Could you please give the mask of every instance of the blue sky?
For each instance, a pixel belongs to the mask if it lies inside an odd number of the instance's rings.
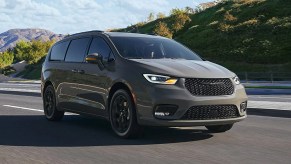
[[[212,1],[213,0],[0,0],[0,33],[1,33],[13,28],[41,28],[50,30],[56,33],[63,33],[61,34],[73,33],[90,30],[104,30],[114,28],[121,28],[145,20],[150,12],[156,13],[161,12],[167,15],[172,8],[182,8],[189,6],[193,8],[200,3]]]

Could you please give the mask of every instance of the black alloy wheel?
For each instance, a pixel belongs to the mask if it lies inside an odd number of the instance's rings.
[[[137,122],[136,113],[131,96],[130,95],[127,91],[121,89],[121,90],[116,91],[113,96],[110,103],[110,120],[113,131],[119,136],[123,138],[134,138],[138,136],[140,131],[140,128]]]
[[[56,99],[54,90],[53,86],[50,85],[45,88],[45,89],[43,97],[44,113],[46,117],[49,121],[58,121],[62,119],[64,115],[64,112],[62,111],[58,111],[56,105]]]

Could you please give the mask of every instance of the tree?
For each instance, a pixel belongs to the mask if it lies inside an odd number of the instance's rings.
[[[157,15],[157,19],[162,19],[166,17],[167,16],[163,13],[159,12]]]
[[[32,43],[28,42],[21,40],[23,41],[18,42],[14,48],[13,51],[15,58],[16,61],[20,61],[25,60],[25,59],[29,52],[29,47],[30,49],[31,44]]]
[[[22,41],[18,42],[13,50],[13,51],[16,61],[20,61],[24,60],[28,62],[30,64],[34,64],[38,62],[41,58],[45,56],[49,49],[52,45],[54,42],[55,41],[51,41],[43,42],[38,40],[34,40],[30,42],[28,42]]]
[[[184,13],[180,12],[182,13],[178,13],[173,16],[173,18],[172,18],[174,23],[172,25],[172,29],[176,32],[182,29],[186,23],[191,21],[191,18],[187,15],[189,14]]]
[[[26,58],[26,60],[29,64],[33,64],[37,63],[40,59],[47,55],[47,53],[49,49],[52,45],[54,42],[55,41],[51,41],[45,42],[33,40],[31,43],[31,48],[30,46],[29,54]]]
[[[155,16],[153,12],[151,12],[148,17],[148,22],[154,21],[155,20]]]
[[[159,35],[162,36],[169,38],[172,38],[173,34],[172,33],[168,27],[166,23],[159,21],[154,30],[154,33]]]
[[[183,9],[175,8],[171,10],[170,13],[171,16],[180,14],[184,14],[187,12]]]
[[[0,54],[0,69],[2,69],[6,67],[7,66],[11,65],[13,62],[14,57],[13,53],[10,52],[12,51],[6,51]]]

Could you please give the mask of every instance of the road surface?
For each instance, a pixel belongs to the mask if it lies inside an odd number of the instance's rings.
[[[59,163],[57,164],[76,163],[86,164],[95,163],[195,163],[283,163],[290,164],[291,158],[291,111],[287,109],[261,109],[249,109],[249,115],[247,119],[235,125],[233,129],[225,133],[218,134],[210,133],[203,127],[177,128],[145,128],[143,138],[132,140],[126,140],[117,138],[110,129],[110,124],[106,121],[94,118],[90,118],[77,115],[66,115],[62,121],[58,122],[49,122],[44,118],[42,110],[42,101],[38,92],[6,91],[1,90],[1,88],[12,88],[6,84],[0,84],[0,163]],[[284,104],[283,108],[290,102],[291,96],[263,96],[250,96],[250,100],[254,102],[272,102]],[[36,85],[26,90],[37,90]],[[26,88],[25,85],[18,89]]]

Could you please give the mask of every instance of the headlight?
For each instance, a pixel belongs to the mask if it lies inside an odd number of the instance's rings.
[[[143,75],[147,80],[148,81],[152,83],[163,84],[174,85],[177,81],[178,79],[177,78],[173,78],[168,76],[159,75],[151,74],[143,74]]]
[[[236,76],[232,78],[236,85],[239,85],[240,83],[240,81],[238,77]]]

